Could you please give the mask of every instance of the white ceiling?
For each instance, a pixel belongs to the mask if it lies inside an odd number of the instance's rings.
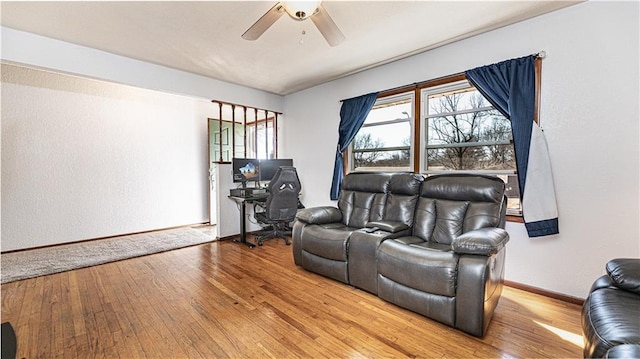
[[[251,25],[274,5],[276,1],[120,1],[36,2],[26,1],[1,3],[1,22],[3,26],[73,43],[278,94],[284,95],[471,36],[575,4],[578,1],[324,1],[323,5],[347,39],[337,47],[330,47],[310,20],[298,21],[284,15],[256,41],[243,40],[241,36]]]

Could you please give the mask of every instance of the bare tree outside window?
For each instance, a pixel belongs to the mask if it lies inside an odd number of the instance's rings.
[[[489,167],[493,169],[503,170],[514,169],[515,167],[515,152],[512,144],[510,145],[495,145],[487,146],[487,150],[489,151],[489,157],[491,160]],[[484,132],[484,136],[488,142],[498,142],[507,140],[511,142],[512,134],[510,124],[506,120],[498,120],[493,122],[493,125]]]
[[[501,170],[515,167],[513,147],[510,143],[511,136],[510,125],[507,119],[494,109],[477,91],[447,94],[442,96],[434,96],[429,99],[429,113],[427,129],[427,157],[428,169],[433,170]]]
[[[352,170],[379,171],[402,171],[411,169],[410,156],[411,147],[412,123],[413,119],[409,113],[412,109],[412,93],[407,93],[380,101],[374,106],[354,140],[351,146]]]
[[[368,170],[372,169],[383,170],[405,170],[409,168],[410,154],[410,138],[405,138],[401,140],[403,145],[398,147],[385,147],[384,141],[380,138],[375,138],[370,134],[365,134],[359,135],[354,139],[353,146],[353,154],[354,168],[362,170]]]
[[[384,142],[378,138],[373,139],[371,133],[367,133],[363,134],[360,134],[355,137],[353,141],[353,148],[356,150],[371,150],[369,151],[358,151],[354,153],[354,164],[356,168],[373,166],[377,160],[382,156],[382,151],[376,150],[384,146]]]

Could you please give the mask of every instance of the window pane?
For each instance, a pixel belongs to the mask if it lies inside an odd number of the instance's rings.
[[[221,120],[222,126],[214,124],[210,126],[211,135],[210,144],[212,148],[212,157],[217,162],[229,162],[233,158],[276,158],[277,133],[274,129],[277,113],[266,110],[259,110],[254,108],[213,101],[217,104],[215,111],[215,117],[210,120]]]
[[[270,159],[274,159],[275,157],[275,141],[273,129],[274,126],[274,122],[273,117],[271,120],[267,122],[267,147],[268,149],[266,158]]]
[[[235,125],[235,149],[234,156],[237,157],[246,157],[245,154],[244,139],[245,141],[244,130],[244,126],[240,123],[241,124],[237,123]]]
[[[413,132],[413,93],[405,93],[397,96],[378,99],[370,112],[362,127],[352,142],[350,148],[350,165],[352,170],[395,171],[411,169],[412,136]]]
[[[496,110],[489,110],[430,118],[427,121],[427,145],[452,144],[458,143],[479,142],[510,141],[512,137],[511,131],[510,122]]]
[[[517,174],[505,174],[505,172],[515,172],[516,168],[510,121],[500,113],[474,88],[467,84],[457,83],[436,93],[429,94],[425,97],[427,102],[425,118],[424,136],[426,145],[424,162],[424,169],[429,172],[463,171],[497,175],[506,183],[507,213],[516,215],[521,213]]]
[[[409,148],[405,150],[395,150],[389,151],[379,150],[363,152],[356,151],[354,154],[354,169],[358,171],[374,170],[379,171],[391,171],[410,170],[410,163]]]
[[[433,94],[428,97],[429,102],[428,113],[430,115],[434,114],[449,113],[457,111],[461,111],[492,106],[474,87],[468,87],[462,90],[450,91],[441,93]]]
[[[490,171],[515,170],[515,157],[512,144],[507,145],[474,146],[466,147],[456,147],[434,148],[427,150],[427,171],[465,170],[463,171]]]
[[[247,124],[246,129],[246,149],[245,153],[247,158],[257,158],[256,147],[256,129],[255,122],[252,124]]]
[[[265,141],[265,128],[264,123],[262,123],[257,126],[257,148],[258,150],[256,158],[260,159],[266,159],[267,153],[267,141]]]
[[[456,91],[445,91],[427,96],[428,104],[428,114],[425,120],[426,156],[426,171],[462,170],[467,171],[497,171],[510,170],[515,171],[516,167],[512,141],[511,124],[503,115],[493,108],[483,96],[474,88],[470,86],[462,89],[458,86]]]
[[[402,123],[397,123],[365,127],[361,128],[353,142],[353,149],[361,149],[387,147],[410,146],[410,142],[411,126],[409,122],[400,122]]]
[[[520,194],[518,180],[517,175],[513,174],[514,175],[498,175],[504,181],[506,185],[506,189],[505,194],[507,197],[507,214],[521,214],[522,210],[520,200]]]
[[[411,118],[412,108],[412,102],[411,98],[403,98],[403,99],[389,103],[380,102],[380,104],[376,104],[370,112],[365,122],[365,125],[378,123],[384,121],[399,119],[407,119]]]

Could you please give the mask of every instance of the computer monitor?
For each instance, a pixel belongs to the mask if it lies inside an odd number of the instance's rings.
[[[256,181],[256,182],[260,180],[260,162],[258,159],[236,158],[232,158],[233,178],[233,182],[242,182],[244,186],[249,181]]]
[[[266,182],[271,181],[279,167],[284,166],[293,166],[293,159],[265,159],[260,161],[260,182]]]

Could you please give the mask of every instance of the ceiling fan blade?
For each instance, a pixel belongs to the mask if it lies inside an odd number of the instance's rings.
[[[321,33],[330,46],[334,47],[338,45],[345,40],[345,37],[327,12],[321,4],[320,4],[315,13],[310,17],[313,22]]]
[[[246,31],[241,37],[246,40],[256,40],[285,13],[282,3],[278,2]]]

